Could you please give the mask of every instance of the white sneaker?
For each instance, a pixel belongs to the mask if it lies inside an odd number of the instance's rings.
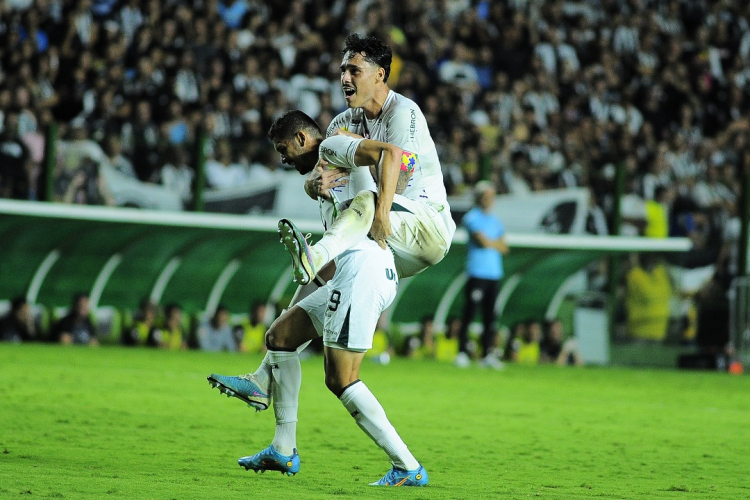
[[[471,361],[467,353],[463,352],[459,352],[454,361],[454,364],[458,367],[462,368],[466,368],[470,366],[471,362]]]
[[[484,367],[491,368],[497,370],[501,370],[505,367],[504,363],[493,354],[489,354],[482,359],[481,364]]]

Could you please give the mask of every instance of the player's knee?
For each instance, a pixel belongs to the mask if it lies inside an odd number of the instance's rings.
[[[268,350],[293,350],[297,347],[289,336],[284,334],[284,330],[273,326],[265,333],[265,344]]]

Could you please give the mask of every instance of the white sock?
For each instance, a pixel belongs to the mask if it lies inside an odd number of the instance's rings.
[[[375,197],[372,191],[361,191],[355,196],[347,209],[343,210],[320,240],[311,247],[318,254],[323,262],[314,264],[320,267],[353,246],[366,237],[372,225],[375,208]]]
[[[271,363],[269,355],[271,351],[267,351],[265,356],[256,370],[253,374],[258,385],[270,396],[272,396],[272,372]],[[311,343],[311,341],[307,341],[300,346],[296,351],[298,355]]]
[[[259,386],[264,389],[269,396],[271,392],[271,382],[272,378],[271,373],[271,363],[269,360],[269,355],[270,351],[267,351],[265,356],[257,369],[253,374]]]
[[[358,381],[348,387],[339,398],[344,406],[354,418],[361,429],[387,454],[394,466],[407,470],[413,470],[418,468],[419,464],[389,421],[382,406],[362,381]]]
[[[277,451],[284,455],[291,455],[296,447],[296,435],[298,400],[301,383],[301,369],[299,357],[297,351],[272,351],[268,350],[267,356],[272,372],[272,381],[273,405],[276,421],[275,435],[272,444]]]

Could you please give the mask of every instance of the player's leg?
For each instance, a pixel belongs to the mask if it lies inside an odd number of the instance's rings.
[[[394,252],[397,272],[400,278],[412,276],[441,261],[449,250],[455,230],[455,224],[450,218],[450,214],[441,213],[428,203],[415,201],[395,194],[390,214],[391,228],[392,232],[387,241]]]
[[[274,322],[266,333],[266,343],[268,351],[256,372],[237,376],[230,376],[215,374],[211,374],[208,378],[210,385],[219,389],[221,393],[241,400],[258,411],[266,410],[270,403],[272,386],[269,372],[275,361],[275,349],[297,354],[296,349],[317,336],[314,328],[294,328],[293,325],[300,324],[306,315],[306,313],[293,308],[286,311]],[[269,344],[269,336],[275,339],[276,344]]]
[[[328,285],[330,295],[326,312],[324,331],[326,385],[340,400],[359,426],[390,458],[394,468],[378,483],[394,485],[422,485],[427,483],[427,475],[389,421],[380,403],[359,378],[359,370],[366,351],[372,347],[372,339],[380,314],[394,299],[397,289],[397,281],[392,254],[372,242],[367,249],[347,252],[339,257],[339,273]]]
[[[302,285],[311,282],[323,266],[346,250],[351,248],[366,237],[371,227],[374,216],[375,202],[375,193],[366,190],[358,193],[351,201],[348,207],[341,211],[319,241],[315,245],[310,245],[304,236],[290,220],[283,219],[278,223],[279,232],[282,242],[292,256],[294,280]]]
[[[217,387],[221,393],[238,398],[259,411],[267,409],[272,395],[272,369],[274,353],[269,349],[255,372],[237,376],[225,376],[212,374],[207,378],[212,387]],[[306,348],[310,341],[296,335],[296,331],[288,335],[278,333],[285,330],[282,323],[293,320],[287,317],[288,308],[281,315],[274,323],[266,334],[266,344],[269,345],[268,335],[278,322],[279,328],[272,334],[275,338],[274,342],[288,350],[296,346],[297,355]],[[318,289],[318,284],[331,279],[335,272],[335,264],[331,262],[324,266],[319,275],[320,281],[298,287],[290,303],[290,309]]]
[[[306,307],[311,309],[316,300],[319,304],[318,311],[326,302],[325,289],[320,289],[286,312],[287,322],[275,323],[267,333],[266,340],[268,348],[267,359],[271,369],[271,383],[273,395],[273,405],[276,424],[274,437],[269,447],[253,455],[240,458],[237,462],[247,470],[261,471],[274,470],[291,475],[300,471],[300,462],[296,442],[297,413],[301,379],[301,369],[297,346],[308,342],[317,335],[318,329]],[[323,300],[318,300],[318,296],[322,296]]]
[[[393,469],[379,482],[372,484],[416,486],[427,484],[427,475],[424,469],[414,457],[393,426],[388,419],[382,406],[369,389],[359,378],[359,368],[366,352],[356,352],[325,346],[326,376],[326,387],[339,398],[343,405],[355,420],[358,426],[386,453],[393,465]]]

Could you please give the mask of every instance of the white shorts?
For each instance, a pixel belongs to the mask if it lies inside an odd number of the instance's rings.
[[[395,256],[396,269],[400,278],[412,276],[441,261],[449,250],[456,227],[447,207],[439,211],[432,203],[415,201],[396,194],[393,201],[390,216],[392,233],[387,240],[388,245],[392,248]]]
[[[366,240],[355,247],[342,253],[336,260],[336,271],[332,279],[322,287],[300,301],[297,305],[306,311],[319,335],[323,336],[324,345],[330,347],[363,352],[371,348],[373,335],[382,311],[390,305],[395,298],[398,286],[398,278],[392,252],[381,249],[374,241]]]

